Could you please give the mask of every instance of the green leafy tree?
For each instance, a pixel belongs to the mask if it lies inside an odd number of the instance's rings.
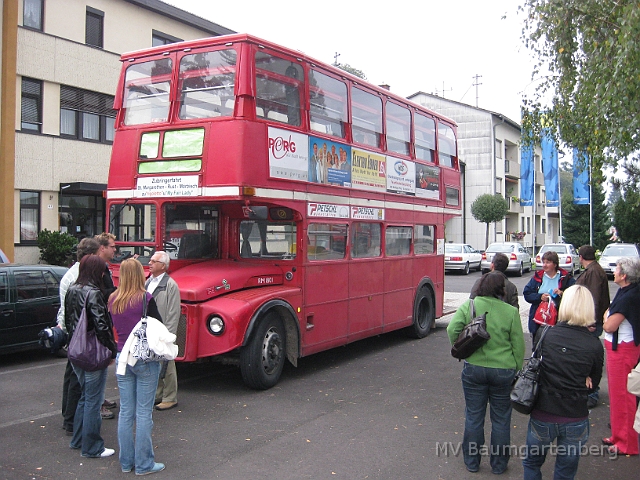
[[[346,64],[337,63],[333,65],[351,74],[364,80],[368,79],[367,78],[363,71],[360,70],[347,64]]]
[[[602,166],[608,164],[614,167],[626,167],[622,159],[636,157],[640,151],[640,37],[640,10],[637,0],[525,0],[520,9],[525,15],[522,39],[538,60],[531,77],[538,84],[534,93],[524,100],[523,125],[525,132],[532,132],[524,138],[526,144],[539,136],[541,127],[548,126],[557,139],[587,152],[592,157],[595,182],[602,180]]]
[[[636,243],[640,243],[640,221],[637,220],[640,218],[640,196],[636,191],[626,190],[623,196],[618,199],[613,208],[614,224],[617,230],[618,236],[623,242]]]
[[[486,231],[485,248],[488,247],[489,241],[489,224],[503,220],[508,213],[509,205],[506,199],[502,196],[498,194],[494,195],[490,194],[483,194],[475,199],[471,206],[471,212],[473,217],[479,222],[486,223]]]
[[[37,243],[41,254],[40,259],[45,262],[51,265],[69,266],[73,261],[73,250],[77,243],[76,238],[71,235],[57,231],[50,231],[45,229],[38,233]]]

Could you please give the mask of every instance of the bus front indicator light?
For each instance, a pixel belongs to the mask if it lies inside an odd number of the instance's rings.
[[[224,320],[218,315],[214,315],[209,318],[208,323],[208,328],[211,333],[216,336],[220,335],[224,332],[225,328]]]

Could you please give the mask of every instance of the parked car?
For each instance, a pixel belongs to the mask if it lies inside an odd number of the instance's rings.
[[[606,246],[601,255],[599,261],[599,263],[609,277],[612,277],[619,259],[623,257],[640,257],[640,252],[638,246],[634,244],[620,243],[614,243]]]
[[[468,244],[454,243],[447,243],[445,246],[445,270],[461,270],[466,275],[468,275],[471,269],[480,270],[480,266],[483,255]]]
[[[4,252],[0,248],[0,264],[10,263],[8,258]]]
[[[34,348],[38,348],[38,334],[42,329],[55,325],[58,310],[60,306],[59,293],[59,284],[67,269],[63,267],[48,265],[35,265],[1,264],[0,272],[0,353],[8,353],[13,351]]]
[[[490,270],[493,257],[496,253],[504,253],[509,259],[509,265],[506,272],[515,272],[517,276],[521,276],[525,270],[530,271],[532,267],[532,263],[531,256],[523,246],[516,242],[508,242],[504,243],[491,243],[482,256],[481,268],[484,274]]]
[[[548,244],[543,245],[536,256],[535,262],[537,268],[542,268],[542,257],[545,252],[550,251],[557,252],[559,260],[559,267],[573,273],[579,272],[581,266],[578,253],[572,244],[558,243]]]

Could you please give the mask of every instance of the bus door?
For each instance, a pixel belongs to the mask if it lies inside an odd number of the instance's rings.
[[[372,222],[352,222],[351,231],[350,255],[352,260],[349,264],[349,340],[351,341],[382,332],[384,305],[383,290],[384,286],[383,273],[384,266],[381,256],[381,224]]]
[[[349,267],[346,258],[347,233],[348,227],[346,223],[326,223],[319,221],[308,224],[307,235],[306,262],[304,277],[305,325],[300,325],[304,336],[303,347],[303,355],[346,343],[348,332],[348,316],[349,286],[348,281]]]
[[[384,288],[385,296],[384,305],[385,331],[389,331],[387,327],[396,323],[405,323],[413,317],[413,304],[415,288],[413,274],[414,258],[411,254],[411,245],[413,228],[408,226],[387,226],[385,234],[385,264],[383,277],[385,283]]]

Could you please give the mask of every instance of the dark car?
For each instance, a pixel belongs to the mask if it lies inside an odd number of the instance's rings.
[[[1,264],[0,269],[0,353],[4,353],[38,347],[38,334],[42,329],[55,325],[58,310],[60,306],[59,291],[59,284],[68,268],[49,265],[35,265]]]

